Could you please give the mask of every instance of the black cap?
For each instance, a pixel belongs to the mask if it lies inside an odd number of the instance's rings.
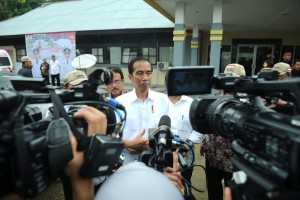
[[[65,53],[70,53],[72,51],[68,48],[66,48],[62,51]]]

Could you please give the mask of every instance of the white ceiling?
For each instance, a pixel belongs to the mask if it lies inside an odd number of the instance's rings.
[[[300,31],[300,0],[223,0],[223,13],[222,17],[224,31]],[[212,21],[214,0],[152,0],[160,6],[172,16],[175,18],[175,6],[176,2],[185,2],[185,17],[186,25],[190,26],[193,24],[199,24],[201,30],[210,30]]]

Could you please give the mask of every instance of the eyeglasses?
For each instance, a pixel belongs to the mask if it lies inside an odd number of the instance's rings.
[[[114,80],[116,81],[112,81],[109,85],[111,85],[115,83],[116,85],[120,85],[122,81],[123,80]]]

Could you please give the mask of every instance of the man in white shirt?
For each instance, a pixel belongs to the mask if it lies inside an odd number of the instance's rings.
[[[168,98],[164,94],[153,91],[149,89],[151,84],[152,77],[152,73],[153,69],[149,61],[145,58],[133,58],[128,65],[128,76],[134,85],[134,90],[120,96],[115,99],[125,107],[127,112],[127,117],[125,125],[123,131],[123,137],[125,150],[124,151],[125,159],[124,164],[131,162],[138,159],[140,153],[144,150],[149,149],[149,145],[148,132],[149,129],[157,128],[160,118],[164,115],[168,115]]]
[[[60,86],[60,64],[58,60],[57,61],[55,55],[52,55],[52,60],[50,62],[50,70],[52,85],[55,86],[55,78],[57,82],[57,86]]]
[[[177,135],[181,140],[185,141],[193,147],[195,143],[199,144],[201,140],[202,136],[202,134],[193,130],[192,125],[191,126],[189,115],[190,111],[190,107],[192,103],[193,99],[190,97],[183,95],[179,96],[168,96],[169,100],[169,110],[168,114],[171,120],[171,130],[173,134],[173,135]],[[187,169],[182,172],[182,175],[190,184],[193,171],[193,168],[189,168],[191,169]],[[188,165],[190,165],[192,161],[192,156],[193,156],[191,151],[188,151],[186,155],[186,160]],[[165,81],[165,85],[167,85],[167,77],[166,75]]]

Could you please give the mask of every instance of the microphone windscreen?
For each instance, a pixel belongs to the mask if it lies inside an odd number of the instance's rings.
[[[160,126],[164,125],[170,127],[171,127],[171,120],[169,116],[167,115],[163,115],[160,120],[159,123],[158,127],[159,126]]]

